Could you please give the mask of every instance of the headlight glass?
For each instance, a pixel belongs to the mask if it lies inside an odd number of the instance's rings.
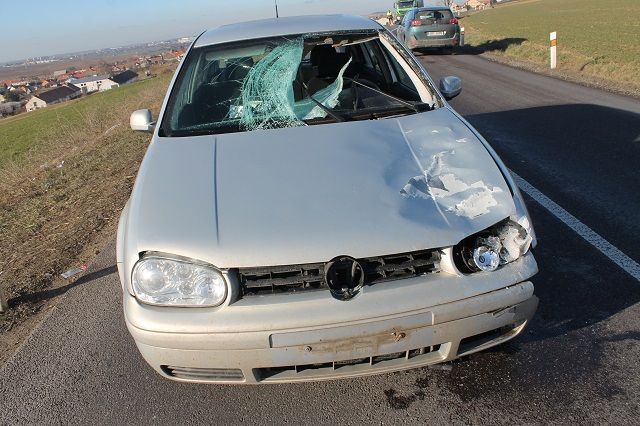
[[[132,275],[132,282],[135,295],[141,302],[157,305],[172,306],[217,306],[225,300],[227,293],[227,286],[223,276],[219,271],[212,267],[193,263],[187,261],[153,256],[141,258],[134,267]]]
[[[499,238],[492,236],[483,239],[479,236],[467,262],[472,268],[476,268],[483,271],[492,271],[498,268],[501,261],[500,252],[501,246]]]
[[[465,239],[454,248],[454,258],[458,269],[464,272],[493,271],[504,265],[514,261],[518,259],[529,251],[533,238],[529,230],[513,219],[508,219],[486,230]]]

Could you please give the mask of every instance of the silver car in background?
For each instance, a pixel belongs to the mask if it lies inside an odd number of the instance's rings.
[[[398,38],[405,43],[407,47],[413,50],[417,50],[427,48],[439,48],[452,50],[460,44],[460,27],[457,19],[449,8],[432,6],[433,7],[416,8],[409,11],[404,17],[397,29],[396,33]]]
[[[538,269],[530,248],[537,242],[524,202],[506,167],[487,143],[446,101],[461,92],[461,81],[455,77],[442,78],[438,90],[416,58],[384,28],[370,19],[348,16],[319,16],[274,19],[220,27],[201,34],[190,48],[175,74],[156,125],[147,109],[132,113],[131,128],[154,134],[120,221],[117,242],[117,264],[122,284],[125,322],[144,359],[163,377],[184,381],[249,384],[320,380],[402,370],[447,361],[502,343],[521,333],[538,307],[531,279]]]

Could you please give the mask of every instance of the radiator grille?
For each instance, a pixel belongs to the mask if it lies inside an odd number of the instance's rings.
[[[328,290],[324,277],[325,269],[325,263],[304,264],[264,267],[242,268],[238,269],[238,278],[245,296],[284,293],[290,293],[314,290]],[[422,250],[412,252],[360,259],[357,261],[362,265],[365,275],[365,285],[372,285],[379,282],[415,277],[439,271],[440,250]]]

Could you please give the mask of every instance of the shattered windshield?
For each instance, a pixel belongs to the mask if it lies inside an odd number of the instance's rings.
[[[221,133],[313,125],[333,122],[381,118],[425,111],[433,107],[431,98],[425,104],[415,84],[416,76],[401,65],[401,57],[392,53],[379,38],[377,33],[281,37],[238,43],[194,48],[187,56],[171,93],[161,128],[161,135],[168,136]]]

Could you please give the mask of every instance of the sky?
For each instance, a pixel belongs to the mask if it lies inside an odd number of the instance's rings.
[[[49,0],[30,0],[26,9],[24,0],[0,0],[3,20],[0,36],[0,62],[23,59],[62,53],[67,53],[196,35],[206,29],[229,23],[265,18],[274,16],[274,0],[91,0],[83,2],[53,2]],[[331,13],[364,14],[391,9],[394,0],[278,0],[280,16]],[[424,1],[435,5],[439,0]]]

